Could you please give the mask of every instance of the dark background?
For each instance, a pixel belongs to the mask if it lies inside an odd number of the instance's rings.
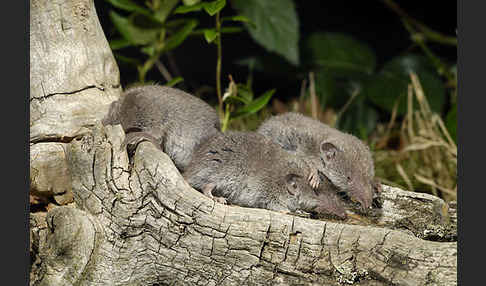
[[[400,1],[399,3],[411,15],[423,21],[430,26],[444,32],[451,33],[455,31],[457,6],[459,36],[458,59],[459,102],[458,135],[458,182],[459,186],[458,199],[458,284],[473,285],[482,278],[482,263],[475,263],[483,258],[482,251],[477,250],[484,246],[483,237],[475,231],[482,220],[481,210],[484,206],[484,192],[480,191],[484,186],[483,176],[484,156],[468,156],[468,168],[465,172],[464,157],[465,143],[470,154],[483,154],[485,141],[477,137],[477,131],[482,125],[476,116],[484,111],[484,96],[471,97],[484,92],[484,52],[486,48],[486,41],[477,35],[484,34],[485,16],[485,1],[429,1],[441,8],[423,7],[428,1]],[[7,78],[15,84],[5,85],[5,89],[11,89],[11,94],[19,93],[19,87],[24,89],[24,96],[14,96],[12,110],[21,111],[2,113],[4,121],[19,122],[15,124],[6,124],[8,134],[15,138],[24,138],[22,145],[16,140],[3,140],[3,150],[11,150],[5,154],[11,165],[10,174],[4,184],[18,190],[28,190],[29,156],[29,107],[29,4],[25,1],[12,1],[9,6],[14,15],[24,15],[19,17],[1,17],[7,32],[7,38],[14,43],[3,45],[3,51],[8,55],[5,59],[8,69]],[[10,202],[5,204],[4,213],[10,216],[5,222],[10,234],[2,237],[7,250],[6,257],[16,257],[9,260],[10,270],[6,278],[13,285],[27,285],[29,274],[29,245],[28,224],[29,210],[28,191],[6,191],[4,200]],[[364,28],[371,18],[361,24],[350,25],[377,35],[393,25],[391,34],[402,35],[400,42],[409,43],[408,35],[400,25],[399,21],[379,2],[367,1],[366,6],[372,6],[381,12],[379,25]],[[372,42],[376,37],[365,39],[376,51],[379,61],[389,59],[395,50],[400,52],[403,46],[397,43],[387,44],[382,47],[376,47],[391,38],[383,36],[384,41]],[[339,15],[333,25],[339,27],[343,23],[339,19],[347,18],[349,5],[363,5],[356,1],[346,1],[347,5],[327,1],[319,8],[341,6],[340,13],[333,11],[325,14]],[[101,0],[94,0],[101,22],[109,22],[108,18],[102,18],[106,15],[107,5]],[[456,50],[440,52],[442,56],[455,60]],[[353,8],[354,14],[359,15],[364,12]],[[313,5],[311,2],[325,2],[307,0],[305,5]],[[371,15],[379,14],[370,7]],[[127,73],[122,69],[122,79]],[[464,173],[468,173],[467,180],[464,180]],[[301,16],[301,24],[307,20]],[[326,25],[331,26],[331,22],[326,21]],[[466,94],[470,95],[470,99],[466,100]],[[363,40],[361,35],[353,34]],[[425,14],[430,16],[425,21]]]
[[[294,0],[299,18],[299,31],[301,40],[311,33],[317,31],[349,33],[357,39],[368,44],[375,53],[377,60],[377,70],[385,62],[405,52],[414,52],[421,53],[418,47],[411,48],[412,44],[409,33],[403,26],[398,15],[378,0],[366,1],[350,1]],[[173,55],[184,82],[178,87],[192,92],[203,85],[215,86],[216,46],[212,44],[207,44],[202,36],[194,36],[188,38],[183,44],[174,50]],[[457,21],[457,1],[395,1],[398,5],[412,17],[424,23],[429,27],[450,36],[456,35]],[[222,72],[222,87],[226,88],[228,81],[227,75],[231,74],[236,82],[245,82],[248,75],[247,67],[235,64],[236,61],[254,55],[268,55],[264,48],[255,43],[246,31],[236,34],[224,34],[222,40],[223,57]],[[254,72],[254,91],[258,94],[272,88],[277,88],[276,97],[284,100],[299,94],[300,80],[296,78],[290,80],[273,71]],[[117,35],[108,16],[109,10],[114,8],[106,1],[96,0],[95,4],[100,21],[106,36],[110,39]],[[436,46],[431,44],[430,48],[439,56],[453,63],[457,62],[457,51],[456,47],[442,45]],[[136,68],[119,63],[122,87],[137,80]],[[190,17],[197,16],[200,22],[198,28],[214,26],[214,19],[203,13],[192,13]],[[147,75],[147,80],[162,83],[166,82],[154,67]],[[236,11],[229,5],[222,10],[222,16],[237,15]],[[162,60],[172,74],[176,76],[164,56]],[[123,55],[137,55],[136,50],[131,51],[126,49]],[[302,46],[299,51],[302,60]],[[208,100],[215,100],[214,96]]]

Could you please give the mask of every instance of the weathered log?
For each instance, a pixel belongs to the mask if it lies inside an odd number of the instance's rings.
[[[45,226],[32,227],[36,234],[40,264],[33,267],[38,285],[245,285],[337,285],[344,283],[359,285],[455,285],[457,271],[456,242],[441,242],[424,240],[414,236],[414,232],[422,229],[422,224],[408,232],[400,230],[397,221],[407,219],[407,212],[389,206],[388,210],[387,226],[360,225],[298,217],[266,210],[220,205],[188,186],[167,155],[148,142],[140,142],[132,158],[120,146],[124,136],[121,126],[96,126],[86,129],[71,142],[66,150],[67,162],[71,170],[75,207],[57,207],[48,213]],[[411,222],[422,213],[420,220],[436,220],[430,213],[440,199],[420,193],[421,203],[416,203],[417,194],[384,186],[385,205],[412,205],[417,213],[408,212]],[[448,223],[444,218],[442,227],[447,228]],[[413,228],[415,224],[406,224],[407,229]]]
[[[341,284],[376,285],[455,285],[457,269],[455,211],[441,200],[429,195],[408,192],[384,186],[382,207],[373,211],[370,217],[353,216],[345,221],[318,220],[264,210],[220,205],[188,186],[168,156],[147,142],[141,142],[131,158],[120,147],[124,135],[120,126],[102,127],[99,122],[108,109],[108,104],[119,96],[120,90],[118,69],[99,24],[92,0],[30,0],[30,44],[31,62],[30,128],[31,156],[31,186],[40,194],[61,195],[72,190],[73,204],[52,209],[46,213],[32,213],[30,222],[31,250],[31,285],[266,285],[337,285]],[[58,168],[59,172],[45,172],[49,168]]]
[[[94,124],[107,112],[109,103],[118,98],[121,91],[118,67],[100,25],[92,0],[30,0],[30,135],[31,151],[30,155],[31,194],[47,201],[52,197],[56,203],[63,205],[72,201],[72,196],[69,175],[66,170],[63,148],[83,126]]]
[[[31,195],[48,200],[49,197],[53,197],[56,202],[61,205],[64,205],[73,201],[71,186],[70,176],[67,164],[65,158],[64,147],[64,143],[43,143],[33,144],[30,149],[30,191]]]
[[[106,103],[114,100],[120,95],[119,73],[117,65],[110,48],[101,28],[92,0],[30,0],[30,137],[30,142],[49,141],[66,141],[83,125],[93,124],[98,118],[101,113],[106,113]]]

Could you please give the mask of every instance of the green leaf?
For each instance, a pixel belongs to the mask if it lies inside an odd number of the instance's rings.
[[[451,108],[446,117],[446,121],[445,123],[449,133],[452,138],[456,143],[457,145],[457,104],[454,104]]]
[[[457,78],[457,64],[455,64],[450,68],[450,72]]]
[[[270,52],[274,52],[282,56],[291,63],[295,65],[299,65],[299,50],[298,46],[299,36],[299,25],[298,16],[294,4],[292,0],[232,0],[232,5],[240,14],[248,18],[257,27],[253,27],[248,23],[245,24],[252,38]]]
[[[238,96],[234,96],[233,95],[229,96],[226,96],[223,101],[223,102],[228,103],[241,103],[245,104],[245,105],[249,103],[249,102]]]
[[[223,98],[223,102],[227,102],[228,101],[234,103],[244,103],[242,104],[247,105],[252,102],[253,94],[251,90],[244,84],[238,83],[240,84],[236,84],[236,88],[235,88],[233,93],[236,93],[233,95],[225,95]]]
[[[121,35],[128,41],[133,44],[140,45],[148,44],[156,39],[159,30],[153,29],[143,29],[133,24],[128,18],[124,17],[113,11],[110,11],[110,17],[114,25]]]
[[[183,14],[191,12],[198,11],[202,10],[205,3],[203,2],[201,2],[196,4],[187,6],[185,5],[179,6],[175,9],[173,13],[176,14]]]
[[[244,29],[241,27],[222,27],[220,31],[223,34],[238,33],[243,31]],[[195,36],[198,35],[204,35],[204,31],[207,29],[196,29],[190,34]]]
[[[211,16],[215,15],[217,13],[222,9],[224,8],[226,4],[226,0],[215,0],[217,1],[208,2],[204,3],[203,7],[206,12]]]
[[[210,43],[215,40],[218,34],[215,29],[204,29],[204,36],[207,42]]]
[[[183,0],[183,4],[187,6],[196,4],[200,2],[202,0]]]
[[[322,109],[328,106],[332,106],[336,108],[343,105],[349,96],[344,89],[339,87],[335,79],[329,72],[325,71],[320,71],[315,73],[315,84],[316,94],[319,100]]]
[[[238,97],[242,98],[246,103],[244,104],[249,104],[253,99],[253,92],[247,85],[243,84],[239,83],[241,84],[237,84]]]
[[[215,15],[218,12],[226,5],[226,0],[215,0],[217,1],[207,2],[201,2],[196,4],[190,5],[185,5],[177,7],[174,11],[175,14],[183,14],[196,11],[199,11],[203,9],[211,16]]]
[[[230,115],[233,119],[249,115],[255,113],[267,105],[272,96],[275,92],[275,89],[273,89],[268,91],[248,104],[238,109]]]
[[[365,44],[346,34],[334,33],[327,33],[317,32],[312,34],[307,38],[306,43],[307,60],[310,65],[319,67],[331,73],[336,76],[349,77],[359,76],[362,74],[368,75],[374,72],[376,65],[376,57],[372,50]]]
[[[184,26],[167,39],[163,51],[168,51],[173,49],[180,45],[191,33],[198,24],[198,20],[192,20],[188,22],[184,25]]]
[[[109,41],[110,48],[114,51],[117,50],[127,47],[132,46],[131,42],[127,40],[124,38],[120,38],[118,39],[114,39]]]
[[[240,22],[249,23],[254,28],[256,28],[256,26],[248,17],[241,15],[234,15],[236,16],[231,16],[223,17],[221,18],[221,22],[229,21],[233,21]]]
[[[397,115],[402,115],[406,113],[407,109],[407,103],[408,85],[411,81],[408,73],[412,72],[416,73],[418,77],[430,106],[432,110],[440,114],[444,107],[446,96],[444,84],[437,73],[433,65],[424,57],[413,55],[405,55],[393,59],[389,62],[385,64],[381,71],[368,82],[364,84],[363,90],[363,94],[378,106],[392,113],[394,104],[398,99]],[[415,108],[419,105],[414,104]]]
[[[391,75],[401,76],[409,78],[409,73],[412,72],[426,71],[431,72],[436,70],[433,64],[429,59],[425,57],[412,54],[408,54],[406,55],[397,57],[388,62],[384,64],[383,70],[387,72]]]
[[[184,79],[181,77],[176,77],[174,78],[165,84],[165,86],[169,86],[170,87],[174,86],[180,82],[182,82]]]
[[[172,11],[179,1],[180,0],[163,0],[165,1],[161,1],[161,3],[160,7],[156,10],[154,14],[154,18],[155,18],[162,23],[164,23],[171,11]]]
[[[151,15],[151,11],[141,6],[130,0],[105,0],[114,6],[115,7],[124,10],[132,12],[137,12],[146,15]]]
[[[277,77],[281,80],[285,80],[289,82],[299,82],[298,84],[299,86],[302,79],[302,71],[297,67],[289,63],[288,61],[274,53],[263,53],[262,55],[242,59],[234,62],[239,65],[244,65],[250,67],[250,63],[255,71],[265,72],[265,74],[270,75],[274,78]]]
[[[148,55],[149,56],[153,56],[155,53],[155,46],[153,45],[148,45],[150,46],[145,46],[141,48],[140,49],[141,52]]]
[[[130,15],[128,19],[134,25],[140,29],[147,30],[157,30],[162,29],[164,28],[164,24],[158,20],[158,19],[151,15],[149,16],[141,14],[135,14],[137,13]]]
[[[243,31],[244,29],[241,27],[222,27],[220,32],[223,34],[238,33]],[[192,37],[193,36],[205,35],[204,34],[206,29],[196,29],[191,32]]]
[[[140,65],[141,63],[139,59],[127,57],[125,56],[115,52],[114,55],[115,58],[119,64],[122,63],[131,65],[136,66]]]

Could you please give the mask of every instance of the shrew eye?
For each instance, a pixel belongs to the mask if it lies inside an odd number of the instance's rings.
[[[351,177],[349,176],[347,176],[347,180],[350,181],[351,181]]]

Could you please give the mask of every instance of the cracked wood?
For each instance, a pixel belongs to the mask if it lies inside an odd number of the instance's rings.
[[[73,249],[87,247],[95,255],[82,273],[62,272],[49,265],[63,265],[68,269],[74,263],[79,263],[74,257],[62,255],[49,255],[49,250],[39,251],[43,262],[37,272],[46,271],[39,281],[75,281],[81,285],[145,285],[160,284],[193,285],[220,285],[313,284],[338,285],[343,282],[358,285],[424,285],[430,283],[440,285],[456,285],[456,242],[440,242],[424,240],[388,221],[388,225],[357,225],[346,222],[322,221],[264,210],[218,204],[188,186],[167,155],[148,142],[140,142],[132,159],[120,147],[124,135],[121,127],[96,125],[80,140],[73,140],[65,152],[73,174],[73,188],[76,208],[63,207],[52,210],[48,215],[59,221],[39,244],[47,244],[60,236],[68,236],[57,225],[76,223],[62,217],[71,217],[60,214],[73,210],[93,224],[97,237],[91,236],[72,238]],[[402,201],[408,192],[383,186],[387,198],[399,197]],[[436,201],[426,196],[425,205]],[[93,247],[92,240],[100,241]],[[387,212],[400,212],[389,208]],[[410,193],[411,201],[415,194]]]

